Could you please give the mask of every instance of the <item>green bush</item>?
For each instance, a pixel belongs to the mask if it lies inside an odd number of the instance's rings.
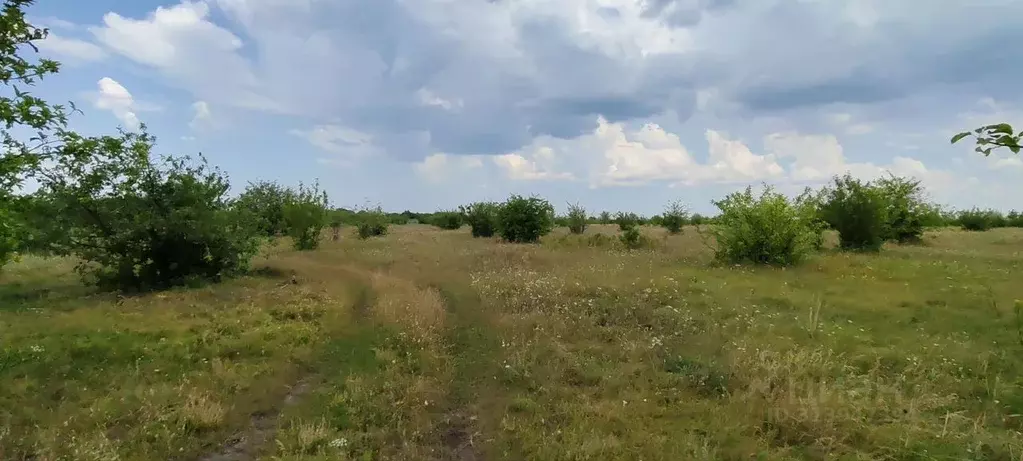
[[[327,223],[329,211],[328,207],[329,201],[325,191],[320,191],[318,182],[311,187],[307,187],[301,184],[297,190],[291,194],[284,206],[284,210],[286,234],[292,238],[295,249],[300,250],[312,250],[319,246],[321,232]]]
[[[983,210],[976,208],[968,210],[963,210],[958,213],[957,220],[962,229],[970,231],[985,231],[995,227],[1001,214],[993,210]]]
[[[847,174],[842,177],[835,177],[832,185],[826,189],[820,212],[823,219],[830,227],[838,231],[841,248],[849,250],[876,251],[882,247],[888,235],[888,204],[881,190],[869,183],[865,183]]]
[[[707,218],[698,213],[692,215],[689,221],[692,225],[699,225],[707,223]]]
[[[385,235],[388,229],[388,218],[379,206],[373,209],[368,208],[361,210],[356,214],[357,226],[357,234],[359,238],[364,239],[372,237]]]
[[[271,181],[259,181],[254,183],[249,183],[246,188],[236,201],[238,206],[243,208],[255,216],[258,228],[263,235],[271,237],[285,234],[289,231],[285,215],[285,206],[295,198],[295,191]]]
[[[461,213],[453,211],[444,211],[435,213],[432,219],[432,224],[437,227],[447,230],[455,230],[460,229],[463,224],[463,217]]]
[[[569,204],[568,208],[567,223],[570,233],[575,234],[583,234],[587,226],[587,217],[585,209],[577,204]]]
[[[641,234],[638,226],[632,226],[625,229],[623,229],[619,238],[624,246],[629,249],[637,249],[644,246],[645,240],[643,235]]]
[[[922,241],[925,224],[931,209],[923,197],[923,189],[917,180],[890,175],[877,181],[873,184],[879,191],[886,205],[886,232],[885,239],[903,243],[913,243]]]
[[[550,232],[554,226],[554,207],[547,201],[536,196],[527,198],[517,195],[512,195],[499,209],[499,232],[505,241],[523,243],[533,243],[538,241],[540,237]]]
[[[766,185],[760,197],[755,197],[750,186],[745,191],[731,194],[722,200],[713,202],[721,212],[717,219],[717,225],[710,230],[717,243],[715,255],[718,260],[731,263],[751,262],[761,264],[789,265],[800,262],[812,253],[824,227],[817,217],[817,211],[812,201],[803,196],[792,201]]]
[[[617,212],[615,219],[615,223],[619,225],[619,230],[624,232],[629,229],[634,228],[639,225],[640,220],[639,216],[634,213],[628,212]]]
[[[497,231],[497,225],[499,205],[493,202],[476,202],[467,206],[463,206],[459,209],[465,217],[466,222],[471,226],[471,232],[473,237],[492,237]]]
[[[1014,210],[1009,212],[1006,216],[1007,226],[1012,227],[1016,227],[1018,228],[1023,227],[1023,213]]]
[[[150,160],[153,138],[143,133],[124,133],[119,137],[85,138],[73,136],[66,140],[65,148],[80,154],[64,156],[50,170],[41,185],[56,210],[51,224],[63,231],[62,237],[52,242],[58,254],[75,254],[82,262],[77,268],[82,275],[103,287],[134,291],[160,289],[199,280],[214,280],[243,271],[258,248],[259,230],[253,215],[228,199],[229,181],[219,170],[209,168],[204,160],[194,165],[186,159],[168,158],[161,165]]]
[[[607,211],[602,211],[599,216],[598,218],[598,222],[605,225],[613,223],[612,222],[612,218],[611,214]]]
[[[672,234],[678,234],[682,232],[682,228],[688,220],[688,209],[679,201],[674,201],[667,205],[661,219],[661,225],[665,228]]]

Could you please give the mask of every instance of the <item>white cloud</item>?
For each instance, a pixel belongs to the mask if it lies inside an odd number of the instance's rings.
[[[193,130],[198,130],[209,127],[213,125],[213,120],[211,111],[210,111],[208,103],[204,101],[196,101],[192,106],[193,116],[188,126]]]
[[[381,149],[375,145],[372,136],[350,128],[333,124],[316,125],[308,130],[293,129],[289,131],[290,134],[301,137],[314,146],[324,151],[337,155],[327,158],[320,158],[321,162],[330,164],[349,165],[358,160],[364,158],[381,155]]]
[[[62,62],[86,62],[99,61],[105,59],[107,55],[106,51],[96,44],[86,41],[73,38],[69,38],[50,32],[46,38],[35,43],[42,53],[52,56]]]
[[[139,120],[136,114],[136,104],[134,99],[130,92],[122,85],[114,79],[108,77],[104,77],[97,82],[98,86],[98,92],[95,98],[94,104],[97,108],[110,111],[127,129],[134,130],[139,128],[140,124]]]
[[[483,161],[481,156],[458,156],[441,153],[437,153],[429,156],[419,162],[414,163],[413,167],[416,173],[430,183],[438,184],[479,169],[483,168]]]
[[[557,159],[553,150],[546,146],[536,146],[530,150],[500,155],[492,157],[495,165],[502,169],[507,177],[514,180],[569,180],[575,178],[572,173],[561,171],[556,171],[554,165]]]
[[[443,98],[437,95],[431,91],[424,88],[422,88],[417,91],[417,95],[421,104],[427,106],[435,106],[440,107],[446,110],[454,110],[464,106],[464,101],[457,99],[452,100]]]

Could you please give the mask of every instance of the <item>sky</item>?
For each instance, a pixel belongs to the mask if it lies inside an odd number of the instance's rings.
[[[542,195],[563,212],[568,203],[578,203],[594,214],[602,210],[658,214],[669,201],[681,200],[696,212],[713,212],[712,201],[749,185],[769,184],[792,194],[846,172],[867,180],[889,173],[921,179],[932,201],[958,208],[1023,209],[1023,159],[1007,152],[982,156],[967,142],[949,145],[954,133],[989,123],[1023,124],[1023,62],[1013,52],[1023,40],[1023,2],[1010,0],[534,0],[44,0],[27,11],[30,21],[51,31],[39,45],[41,55],[62,62],[62,70],[33,91],[51,102],[73,101],[84,112],[71,119],[72,128],[88,134],[105,134],[144,123],[158,139],[156,154],[202,155],[225,171],[238,191],[249,181],[274,180],[289,185],[318,180],[337,206],[381,205],[386,210],[436,211],[479,200],[504,200],[510,193]]]

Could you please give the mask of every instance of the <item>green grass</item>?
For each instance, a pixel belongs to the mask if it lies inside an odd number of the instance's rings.
[[[888,246],[880,254],[849,254],[828,250],[800,266],[787,269],[715,265],[709,248],[693,227],[677,237],[646,227],[648,246],[633,251],[595,234],[617,235],[615,226],[590,226],[582,237],[560,229],[537,245],[514,245],[413,224],[378,239],[327,241],[315,252],[295,253],[282,244],[268,249],[256,264],[262,271],[218,285],[131,297],[93,292],[78,283],[69,260],[28,258],[0,274],[0,459],[70,460],[233,459],[324,460],[347,459],[476,459],[599,460],[760,459],[1023,460],[1023,334],[1015,300],[1022,299],[1023,230],[999,229],[981,233],[944,230],[928,233],[921,245]]]

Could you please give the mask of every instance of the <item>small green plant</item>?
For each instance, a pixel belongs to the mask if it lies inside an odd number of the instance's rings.
[[[462,213],[455,211],[443,211],[434,214],[432,221],[433,225],[442,229],[449,230],[455,230],[460,229],[463,224],[463,218]]]
[[[615,222],[619,225],[619,230],[623,232],[627,230],[635,227],[639,225],[640,221],[639,216],[634,213],[628,212],[618,212],[615,218]]]
[[[460,207],[460,211],[464,216],[466,222],[471,226],[471,232],[473,237],[492,237],[497,231],[497,222],[498,218],[499,204],[492,202],[477,202],[469,205]]]
[[[527,198],[519,195],[512,195],[500,208],[498,213],[499,219],[499,232],[505,241],[520,243],[535,243],[554,228],[554,208],[548,201],[535,196]]]
[[[813,202],[804,195],[794,200],[774,191],[771,187],[767,186],[760,195],[755,197],[750,186],[743,191],[731,194],[722,200],[713,202],[721,212],[716,224],[710,231],[718,244],[714,254],[718,260],[733,263],[749,262],[761,264],[789,265],[800,262],[812,253],[823,229]]]
[[[357,225],[357,234],[359,238],[364,239],[372,237],[385,235],[388,228],[388,220],[386,215],[378,205],[376,208],[365,208],[356,213]]]
[[[661,225],[665,228],[672,234],[678,234],[682,232],[682,228],[689,219],[689,215],[688,210],[681,201],[674,201],[667,205],[661,219]]]
[[[869,183],[865,183],[847,174],[841,177],[835,177],[832,185],[825,190],[821,213],[823,220],[832,228],[838,231],[841,248],[846,250],[877,251],[882,247],[888,234],[888,204],[882,191]]]
[[[587,226],[587,217],[585,209],[577,204],[568,204],[567,226],[571,234],[583,234]]]
[[[318,247],[322,230],[327,223],[328,213],[328,198],[326,192],[319,189],[319,183],[315,183],[310,187],[300,184],[298,189],[293,193],[284,206],[284,212],[287,235],[292,238],[295,249],[300,250],[311,250]]]
[[[618,237],[624,246],[629,249],[637,249],[643,246],[645,242],[643,237],[637,225],[622,230],[621,235]]]
[[[963,210],[958,213],[957,220],[962,229],[970,231],[985,231],[995,227],[1001,214],[993,210],[983,210],[976,208],[967,210]]]

